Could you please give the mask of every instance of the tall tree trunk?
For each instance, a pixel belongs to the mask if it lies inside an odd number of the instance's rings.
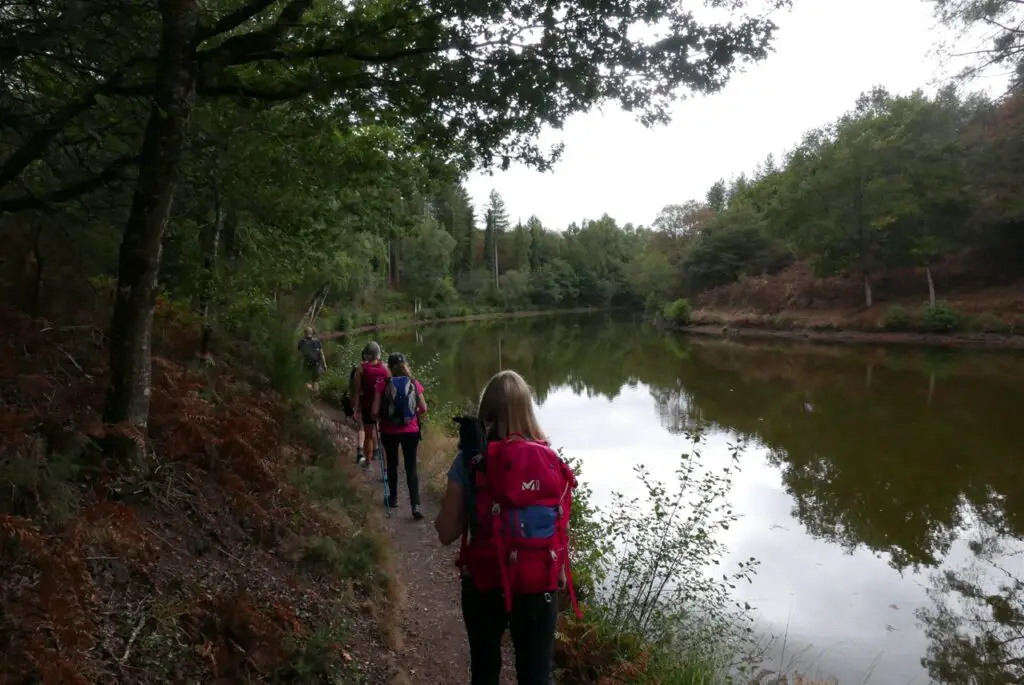
[[[392,240],[388,242],[388,250],[389,282],[392,286],[397,288],[400,282],[399,273],[399,263],[400,259],[399,248],[399,244],[397,240]]]
[[[930,266],[926,266],[926,274],[928,286],[929,294],[929,302],[930,306],[934,307],[936,302],[935,288]]]
[[[204,232],[203,241],[204,258],[202,287],[199,300],[200,312],[202,319],[200,346],[199,354],[205,357],[209,352],[209,347],[213,331],[211,309],[216,281],[216,271],[220,240],[224,224],[224,211],[219,190],[214,185],[214,219]]]
[[[462,277],[473,269],[474,238],[474,221],[471,211],[466,217],[466,225],[460,250],[459,268],[457,270]]]
[[[873,304],[873,297],[869,275],[873,263],[872,255],[871,235],[867,219],[863,210],[864,198],[864,180],[862,176],[858,181],[853,204],[857,222],[859,246],[860,250],[859,261],[863,279],[866,307],[870,308]]]
[[[495,229],[494,234],[494,238],[492,239],[493,253],[493,261],[494,283],[495,292],[499,292],[499,275],[498,252],[498,233]]]
[[[197,23],[198,0],[159,0],[162,27],[156,69],[155,88],[139,164],[139,174],[130,214],[124,229],[118,263],[118,286],[110,329],[111,345],[111,377],[103,418],[109,423],[129,423],[144,436],[147,428],[151,389],[151,339],[156,289],[162,250],[162,242],[175,192],[188,120],[194,107],[195,69],[194,40]]]

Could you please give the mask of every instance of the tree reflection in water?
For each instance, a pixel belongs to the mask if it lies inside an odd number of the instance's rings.
[[[968,544],[974,557],[962,568],[933,573],[933,584],[928,593],[932,601],[931,606],[918,610],[917,615],[929,640],[928,652],[922,662],[934,680],[952,685],[1024,683],[1024,582],[1020,579],[1024,571],[1024,539],[992,532]]]

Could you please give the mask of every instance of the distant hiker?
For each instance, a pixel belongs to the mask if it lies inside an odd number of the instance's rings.
[[[456,417],[460,427],[459,451],[448,473],[448,483],[435,525],[441,543],[447,545],[462,537],[458,560],[462,581],[462,611],[469,641],[472,685],[498,685],[502,662],[501,642],[506,626],[510,629],[515,651],[515,663],[518,685],[549,685],[551,676],[557,608],[554,593],[567,587],[572,605],[579,616],[569,565],[568,523],[575,477],[568,465],[547,445],[534,413],[531,392],[523,378],[513,371],[502,371],[490,379],[481,395],[477,417]]]
[[[378,343],[371,341],[364,348],[361,355],[362,360],[353,379],[354,395],[357,399],[356,418],[361,423],[364,434],[362,449],[357,446],[357,462],[366,467],[373,458],[376,447],[376,435],[377,419],[373,407],[377,393],[381,390],[389,374],[387,368],[381,360],[382,350]]]
[[[403,456],[412,514],[417,521],[422,519],[417,469],[417,450],[421,437],[419,417],[427,411],[423,386],[412,375],[404,355],[395,351],[389,355],[387,363],[390,375],[376,397],[373,412],[379,419],[380,438],[386,457],[387,470],[390,498],[389,506],[393,509],[397,507],[397,489],[399,448]]]
[[[319,389],[319,380],[326,368],[326,361],[321,340],[316,336],[313,327],[305,327],[304,336],[298,343],[298,350],[303,356],[307,368],[310,374],[311,380],[306,386],[315,391]]]

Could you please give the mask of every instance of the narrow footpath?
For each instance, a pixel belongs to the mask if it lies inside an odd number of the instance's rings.
[[[393,511],[387,523],[406,593],[402,615],[404,644],[396,657],[399,665],[413,684],[464,685],[469,684],[469,654],[466,633],[461,614],[460,587],[454,560],[457,553],[457,542],[445,549],[438,540],[433,525],[440,505],[425,487],[421,495],[424,520],[416,521],[412,518],[404,470],[400,467],[398,494],[399,508]],[[515,685],[510,648],[507,633],[504,644],[505,664],[502,673],[502,685]],[[372,465],[367,474],[379,474],[376,465]]]
[[[439,543],[433,524],[440,507],[435,496],[421,483],[423,520],[417,521],[412,518],[404,470],[399,464],[398,507],[385,522],[398,568],[400,586],[405,589],[399,612],[401,623],[400,640],[394,655],[400,675],[394,679],[395,685],[469,685],[469,651],[461,612],[460,587],[454,562],[458,543],[446,548]],[[383,491],[378,464],[372,463],[369,469],[360,472],[377,497],[383,510]],[[510,642],[506,633],[503,649],[505,657],[501,685],[514,685],[515,681]],[[351,425],[340,411],[321,404],[318,409],[339,425],[347,427]],[[340,455],[341,459],[354,460],[354,453]]]

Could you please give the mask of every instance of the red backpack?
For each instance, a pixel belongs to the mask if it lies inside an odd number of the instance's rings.
[[[505,440],[487,442],[484,456],[466,464],[469,473],[468,524],[464,530],[457,564],[480,590],[503,589],[506,609],[510,613],[514,594],[536,594],[558,591],[563,569],[572,606],[578,617],[582,616],[577,604],[570,568],[568,527],[571,511],[572,491],[578,484],[571,469],[546,443],[527,440],[517,433]]]
[[[360,394],[361,407],[370,407],[373,403],[375,394],[382,388],[386,382],[389,375],[387,366],[381,362],[361,362],[362,374]]]

